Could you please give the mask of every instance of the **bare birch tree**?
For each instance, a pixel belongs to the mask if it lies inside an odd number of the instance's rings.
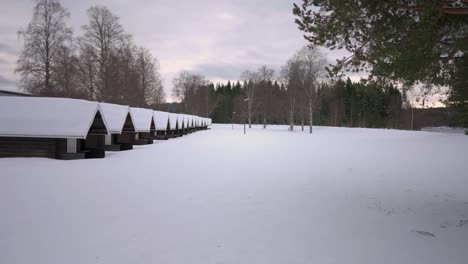
[[[124,39],[125,35],[118,17],[111,13],[107,7],[103,6],[94,6],[87,9],[88,20],[88,24],[83,26],[84,35],[80,38],[81,46],[86,49],[80,52],[85,53],[93,59],[88,61],[88,63],[96,63],[97,65],[93,67],[97,70],[94,79],[95,83],[93,87],[97,88],[97,91],[93,91],[94,96],[101,100],[107,91],[108,92],[109,85],[110,65],[108,62],[110,58],[112,50]]]
[[[163,103],[165,96],[161,77],[159,71],[159,63],[156,58],[153,57],[149,50],[142,47],[140,47],[137,52],[136,57],[136,66],[137,72],[139,76],[139,85],[143,92],[145,99],[146,105],[157,108]]]
[[[61,5],[59,1],[51,0],[37,0],[34,8],[32,20],[26,28],[18,31],[19,36],[24,37],[24,48],[19,58],[15,71],[21,74],[21,85],[28,91],[34,94],[53,96],[56,95],[57,72],[55,71],[58,58],[57,58],[59,50],[63,47],[69,45],[72,39],[72,29],[66,25],[65,20],[69,15],[68,11]]]
[[[323,76],[325,69],[326,64],[326,60],[324,56],[317,48],[307,46],[298,51],[297,55],[301,63],[301,67],[303,74],[303,85],[304,91],[308,101],[309,119],[309,125],[310,129],[309,132],[312,133],[313,131],[313,120],[314,102],[318,87],[318,83],[319,79]]]
[[[289,130],[292,131],[294,130],[294,126],[295,114],[297,108],[296,103],[297,102],[298,90],[302,89],[301,84],[302,79],[300,75],[301,74],[300,69],[300,62],[297,56],[293,56],[292,58],[288,60],[286,64],[281,68],[280,75],[280,80],[286,89],[288,100],[288,112]]]
[[[256,98],[255,93],[256,95],[256,85],[258,82],[258,77],[257,73],[253,72],[246,70],[248,71],[244,71],[241,75],[241,78],[244,82],[245,84],[246,98],[243,100],[246,101],[247,107],[247,116],[248,120],[249,128],[251,128],[252,120],[252,115],[254,103]]]
[[[53,70],[56,74],[56,78],[55,82],[56,86],[55,90],[57,95],[69,98],[83,98],[85,97],[82,91],[78,90],[78,81],[77,77],[78,69],[78,59],[73,53],[73,49],[67,46],[61,46],[56,53],[57,59],[53,66]]]

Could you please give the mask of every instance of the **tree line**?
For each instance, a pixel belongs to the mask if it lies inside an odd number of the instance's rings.
[[[261,124],[266,128],[268,124],[288,124],[291,131],[296,125],[307,126],[312,134],[313,124],[335,126],[389,128],[410,128],[403,116],[409,113],[403,109],[412,107],[405,92],[392,84],[382,83],[372,80],[353,82],[349,79],[331,79],[325,78],[325,57],[318,49],[306,46],[298,51],[283,65],[278,73],[268,66],[262,66],[254,71],[243,71],[238,81],[214,84],[207,80],[201,75],[184,72],[174,79],[173,96],[180,100],[179,111],[200,115],[209,116],[217,123],[245,122],[249,124]]]
[[[213,84],[202,75],[185,71],[180,72],[173,80],[172,97],[178,99],[179,104],[164,104],[165,98],[158,61],[146,48],[137,46],[130,35],[125,32],[117,17],[106,6],[92,6],[87,10],[88,22],[81,27],[82,34],[76,37],[65,21],[71,14],[56,0],[36,0],[32,19],[26,28],[17,32],[24,40],[24,48],[18,61],[16,71],[21,77],[20,85],[31,93],[42,96],[56,96],[87,99],[157,109],[176,111],[203,116],[210,116],[215,123],[242,122],[262,124],[288,124],[292,131],[295,125],[308,126],[311,133],[314,125],[404,128],[414,129],[414,110],[407,93],[413,85],[421,84],[428,88],[432,85],[444,85],[450,88],[448,104],[453,111],[454,124],[468,126],[467,116],[466,54],[463,49],[467,34],[452,37],[445,45],[453,46],[453,50],[431,49],[431,57],[420,49],[414,50],[421,41],[414,32],[422,33],[428,22],[416,19],[421,14],[433,12],[431,7],[400,12],[400,7],[390,6],[386,3],[364,1],[358,17],[351,13],[344,16],[333,16],[349,8],[349,4],[338,1],[315,1],[303,0],[303,5],[294,7],[296,22],[310,44],[297,51],[277,72],[268,66],[242,72],[235,83]],[[331,49],[345,48],[352,54],[333,65],[328,63],[317,46],[324,46]],[[467,20],[466,16],[454,16],[444,13],[434,19],[454,26],[455,32]],[[346,71],[358,72],[365,71],[370,75],[367,79],[354,83],[343,78]],[[396,30],[402,27],[407,28],[408,42],[400,43],[401,38],[391,39],[400,35]],[[383,15],[377,20],[373,20],[361,15],[369,10]],[[389,43],[381,39],[382,33],[373,29],[385,28]],[[424,40],[422,44],[428,49],[432,43]],[[393,13],[386,12],[387,8],[394,9]],[[349,27],[357,22],[354,28]]]
[[[36,95],[62,97],[78,98],[143,107],[159,108],[165,100],[165,96],[159,69],[158,60],[151,54],[149,50],[134,43],[131,35],[125,32],[117,16],[104,6],[92,6],[87,11],[88,22],[81,27],[83,33],[79,36],[74,36],[72,28],[67,25],[66,20],[71,14],[56,0],[38,0],[35,4],[32,19],[26,28],[19,30],[18,34],[24,39],[24,48],[21,53],[15,71],[21,75],[20,85],[29,92]]]

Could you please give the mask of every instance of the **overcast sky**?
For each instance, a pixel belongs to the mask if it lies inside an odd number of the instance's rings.
[[[166,92],[171,102],[172,79],[181,71],[186,70],[203,75],[214,83],[238,80],[244,70],[254,70],[262,65],[267,65],[277,71],[293,53],[307,43],[302,34],[297,28],[292,11],[294,0],[133,0],[61,0],[62,5],[67,8],[71,15],[67,22],[74,29],[74,36],[81,35],[81,26],[87,23],[86,9],[94,5],[105,5],[118,17],[126,32],[132,35],[136,44],[147,48],[159,59]],[[35,0],[0,0],[0,89],[16,90],[19,76],[14,73],[16,61],[23,45],[16,32],[21,28],[25,28],[31,19]],[[342,57],[346,53],[324,51],[329,61],[333,62],[337,57]],[[350,76],[355,81],[360,80],[358,76]]]
[[[105,5],[115,14],[119,16],[124,29],[133,36],[136,44],[148,48],[159,60],[167,94],[171,95],[172,78],[182,70],[189,70],[203,75],[214,82],[238,79],[242,71],[249,69],[253,70],[265,64],[277,70],[300,47],[307,44],[294,22],[292,12],[293,0],[199,0],[195,1],[159,0],[135,0],[131,1],[117,0],[61,0],[63,6],[69,10],[71,16],[67,21],[74,31],[75,36],[82,34],[80,27],[87,23],[86,10],[93,5]],[[3,13],[0,17],[0,84],[2,88],[14,88],[19,77],[14,73],[15,63],[23,45],[16,33],[18,29],[26,27],[31,18],[34,0],[0,0],[0,9]]]

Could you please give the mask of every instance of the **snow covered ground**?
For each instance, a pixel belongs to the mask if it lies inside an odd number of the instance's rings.
[[[213,129],[148,146],[135,147],[134,151],[111,153],[103,160],[62,161],[36,158],[0,159],[0,264],[50,264],[119,263],[209,264],[250,263],[254,264],[313,263],[468,263],[468,136],[458,134],[317,127],[313,135],[303,132],[288,132],[285,127],[253,128],[244,136],[241,125],[232,130],[230,125],[214,125]]]

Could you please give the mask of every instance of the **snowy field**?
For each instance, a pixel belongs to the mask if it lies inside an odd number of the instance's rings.
[[[253,128],[245,136],[240,125],[233,131],[230,125],[214,125],[212,129],[148,146],[141,146],[127,152],[111,153],[103,160],[62,161],[37,158],[0,159],[0,264],[80,264],[97,263],[120,264],[136,263],[185,264],[231,264],[382,263],[434,263],[466,264],[468,258],[468,136],[458,134],[317,127],[312,136],[305,132],[288,132],[285,127]]]

